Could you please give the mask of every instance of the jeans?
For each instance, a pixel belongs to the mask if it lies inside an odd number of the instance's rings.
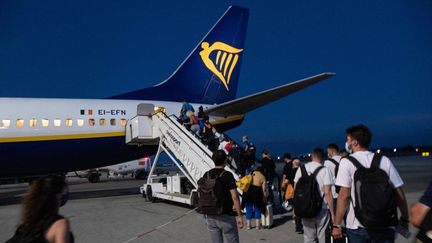
[[[350,229],[346,228],[348,238],[351,243],[391,243],[395,242],[395,230],[392,228],[387,228],[376,230],[367,229],[363,228],[355,229]]]
[[[251,203],[245,203],[246,213],[246,219],[249,220],[253,218],[257,219],[261,219],[261,214],[260,210]]]
[[[239,243],[239,237],[236,220],[234,216],[222,214],[223,215],[205,215],[206,222],[208,231],[210,232],[211,242],[216,243],[220,243],[224,242],[224,235],[226,242],[231,243]]]

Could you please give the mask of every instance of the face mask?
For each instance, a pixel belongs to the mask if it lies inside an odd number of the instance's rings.
[[[346,151],[350,154],[354,152],[352,150],[346,141],[345,146]]]
[[[65,192],[67,193],[63,193],[62,195],[60,207],[64,206],[67,202],[69,198],[69,192]]]

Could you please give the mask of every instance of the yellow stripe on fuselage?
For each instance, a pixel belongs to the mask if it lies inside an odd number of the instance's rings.
[[[15,137],[4,137],[0,138],[0,143],[21,142],[43,141],[61,140],[78,139],[98,138],[113,137],[125,136],[125,132],[106,132],[108,133],[75,134],[52,135],[44,136],[37,136]]]

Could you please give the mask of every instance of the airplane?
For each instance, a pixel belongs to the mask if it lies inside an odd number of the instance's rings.
[[[101,99],[14,98],[0,98],[0,178],[34,176],[52,173],[75,171],[101,167],[153,155],[157,152],[158,145],[128,146],[125,142],[125,126],[128,120],[137,115],[137,105],[145,103],[154,105],[156,109],[163,109],[169,114],[178,114],[184,102],[188,102],[196,108],[203,106],[211,122],[218,131],[222,132],[241,125],[247,112],[263,106],[333,76],[335,73],[324,73],[236,99],[241,64],[245,50],[244,44],[249,14],[248,8],[230,6],[223,15],[174,72],[164,81],[154,86],[116,95]]]

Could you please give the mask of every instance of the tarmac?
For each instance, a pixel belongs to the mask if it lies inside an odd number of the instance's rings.
[[[148,202],[139,194],[139,187],[144,181],[127,179],[103,180],[99,183],[89,184],[83,179],[72,179],[70,183],[71,198],[66,205],[60,209],[60,213],[69,218],[71,226],[76,242],[117,242],[121,243],[130,242],[209,242],[209,236],[202,216],[189,207],[164,201]],[[418,200],[432,176],[432,158],[398,158],[392,159],[404,180],[408,203],[410,204]],[[241,242],[303,242],[303,236],[294,233],[294,224],[290,214],[282,209],[275,210],[274,225],[269,229],[258,230],[253,228],[249,230],[243,229],[239,230]],[[27,184],[0,185],[0,242],[3,242],[12,236],[20,216],[20,197],[26,188]],[[398,235],[396,242],[412,242],[412,239],[405,239]],[[416,230],[412,227],[411,232],[415,235]]]

